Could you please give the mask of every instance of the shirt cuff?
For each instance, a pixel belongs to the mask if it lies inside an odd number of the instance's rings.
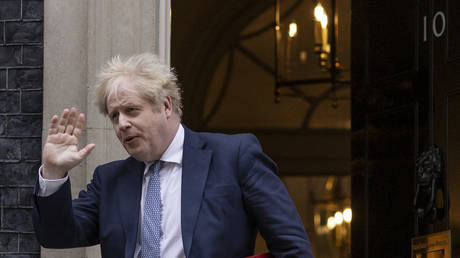
[[[69,176],[67,175],[66,177],[59,179],[46,179],[42,177],[43,165],[39,167],[39,187],[38,196],[42,197],[46,197],[51,195],[58,191],[63,184],[68,180]]]

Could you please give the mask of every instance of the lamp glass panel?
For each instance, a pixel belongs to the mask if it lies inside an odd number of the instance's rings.
[[[350,0],[340,1],[336,1],[335,17],[330,16],[332,13],[330,0],[319,2],[324,11],[322,18],[322,22],[315,17],[315,7],[319,4],[314,1],[284,0],[280,0],[278,5],[279,21],[279,28],[276,41],[277,46],[278,66],[278,78],[283,81],[305,80],[323,78],[330,78],[329,70],[331,66],[330,54],[331,48],[331,26],[335,26],[336,55],[340,71],[336,74],[339,80],[349,80],[349,47],[350,19],[349,10]],[[293,22],[297,25],[295,37],[288,34],[292,29]],[[328,17],[327,22],[323,21],[326,16]],[[327,27],[323,27],[327,23]]]

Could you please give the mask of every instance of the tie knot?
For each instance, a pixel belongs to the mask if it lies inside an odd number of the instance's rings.
[[[159,161],[155,161],[150,167],[149,170],[152,174],[159,173],[160,170],[163,164],[163,161],[157,160]]]

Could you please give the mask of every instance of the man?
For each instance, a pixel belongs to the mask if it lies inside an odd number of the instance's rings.
[[[43,151],[43,165],[40,169],[34,200],[34,221],[37,237],[42,245],[49,248],[66,248],[101,244],[102,257],[195,257],[199,258],[216,257],[245,257],[253,254],[256,234],[259,229],[274,257],[312,257],[310,244],[296,210],[284,186],[276,174],[276,166],[262,151],[256,138],[250,134],[230,135],[193,132],[180,123],[182,111],[180,91],[172,71],[151,54],[142,54],[122,60],[116,56],[101,72],[96,87],[98,105],[101,112],[109,116],[118,139],[131,156],[125,160],[116,161],[97,167],[87,190],[80,192],[78,199],[71,201],[70,184],[67,173],[87,156],[96,145],[90,144],[78,151],[78,141],[86,118],[74,108],[64,110],[61,117],[53,116]]]

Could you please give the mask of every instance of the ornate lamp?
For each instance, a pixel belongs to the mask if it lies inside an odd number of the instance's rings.
[[[338,36],[338,13],[336,9],[336,0],[326,0],[318,1],[306,0],[288,1],[274,0],[275,20],[274,34],[275,74],[275,102],[279,102],[282,96],[298,96],[302,97],[302,91],[298,87],[312,85],[324,84],[328,87],[332,87],[332,98],[336,98],[335,93],[338,84],[349,84],[349,82],[340,80],[341,65],[337,52],[337,47],[336,40]],[[290,88],[290,94],[283,94],[283,88]],[[333,106],[337,105],[336,100],[333,99]]]

